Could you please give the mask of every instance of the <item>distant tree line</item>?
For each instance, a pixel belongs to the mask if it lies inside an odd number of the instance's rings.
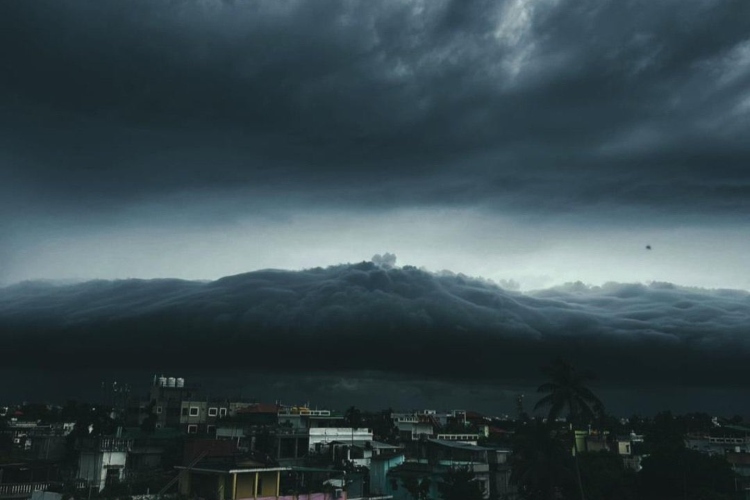
[[[520,495],[527,500],[739,500],[745,497],[738,487],[738,478],[724,458],[705,454],[685,448],[685,437],[689,432],[710,433],[715,427],[710,416],[703,413],[694,413],[675,417],[668,411],[657,414],[652,420],[633,415],[626,424],[606,414],[603,404],[585,384],[593,378],[591,374],[577,370],[563,360],[556,360],[543,371],[550,379],[537,389],[545,394],[534,409],[547,409],[546,418],[526,418],[517,423],[513,440],[512,481],[517,485]],[[632,431],[644,435],[642,468],[639,472],[626,468],[621,457],[614,451],[589,452],[578,450],[575,431],[591,427],[616,435],[628,434]],[[741,417],[732,417],[730,423],[741,423]],[[563,415],[567,418],[562,426],[557,418]]]

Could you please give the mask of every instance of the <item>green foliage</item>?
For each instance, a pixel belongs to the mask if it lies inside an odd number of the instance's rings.
[[[274,437],[269,429],[264,427],[255,437],[255,441],[254,450],[269,455],[276,453],[275,446],[276,442]]]
[[[550,380],[538,387],[537,392],[548,393],[535,404],[535,410],[548,407],[548,421],[552,426],[555,420],[565,412],[569,422],[576,426],[594,422],[602,418],[604,414],[604,405],[592,391],[586,386],[586,382],[595,379],[592,373],[579,371],[562,359],[557,358],[543,370]],[[574,435],[572,444],[576,451],[574,462],[579,492],[581,500],[585,500],[585,494],[579,466],[576,440]]]
[[[684,419],[677,418],[669,411],[659,412],[647,427],[645,433],[645,439],[648,451],[656,451],[661,450],[675,453],[684,448],[684,438],[686,431]]]
[[[57,413],[56,409],[49,407],[45,404],[29,403],[24,405],[19,409],[23,414],[22,419],[26,421],[35,421],[45,423],[53,422],[57,421]]]
[[[732,498],[735,490],[735,476],[729,464],[723,457],[711,456],[689,449],[662,446],[653,450],[652,454],[643,459],[640,475],[642,499],[647,500],[658,500],[685,499],[696,500],[705,498],[728,499]]]
[[[10,453],[13,447],[13,443],[12,439],[10,435],[3,432],[7,427],[7,423],[5,419],[0,418],[0,459],[6,455],[4,454]]]
[[[355,429],[362,427],[363,421],[362,417],[362,413],[359,409],[354,406],[347,409],[344,415],[345,420],[349,426]]]
[[[586,484],[586,498],[590,500],[638,500],[637,489],[637,479],[634,472],[625,468],[621,457],[616,453],[604,451],[581,453],[579,458],[583,484]],[[566,493],[566,498],[573,498],[579,493],[573,488]]]
[[[536,421],[525,426],[516,433],[511,460],[512,471],[510,481],[518,487],[519,494],[526,500],[546,500],[554,497],[560,492],[575,486],[572,458],[569,447],[565,443],[550,427],[540,422]]]
[[[402,482],[404,487],[410,494],[414,500],[429,500],[429,494],[431,483],[430,479],[425,477],[420,480],[417,477],[412,476],[405,478]]]
[[[483,493],[478,482],[474,480],[474,474],[466,468],[458,468],[451,471],[438,485],[438,490],[443,500],[483,500]]]
[[[558,358],[543,369],[548,378],[548,382],[544,383],[536,391],[547,394],[537,402],[534,409],[548,408],[547,418],[551,422],[566,413],[571,422],[578,425],[592,422],[604,412],[604,405],[593,392],[585,384],[594,379],[593,375],[587,372],[580,372],[564,360]]]
[[[143,411],[146,416],[140,426],[141,430],[147,433],[155,433],[156,425],[158,418],[154,410],[156,404],[156,400],[152,400],[145,410]]]
[[[398,429],[391,417],[392,409],[387,409],[379,412],[369,413],[362,414],[363,426],[373,430],[374,439],[392,444],[398,443]]]

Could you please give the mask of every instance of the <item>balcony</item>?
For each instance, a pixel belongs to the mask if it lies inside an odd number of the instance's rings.
[[[44,491],[53,486],[60,486],[59,482],[50,481],[52,482],[41,482],[19,483],[0,484],[0,499],[18,499],[31,498],[33,491]],[[86,485],[86,480],[79,480],[75,482],[75,487],[78,489],[84,489]]]
[[[97,438],[85,438],[80,441],[79,446],[80,451],[86,451],[90,452],[94,451],[99,452],[128,452],[132,446],[132,440],[128,439],[112,437],[99,437]]]

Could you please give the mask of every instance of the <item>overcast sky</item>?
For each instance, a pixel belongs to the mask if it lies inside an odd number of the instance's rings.
[[[531,0],[485,1],[309,1],[129,0],[120,2],[37,0],[0,3],[0,281],[144,277],[213,278],[263,268],[297,269],[366,260],[375,253],[394,252],[400,263],[517,282],[526,290],[579,280],[587,283],[667,281],[685,285],[750,289],[750,1],[602,1]]]

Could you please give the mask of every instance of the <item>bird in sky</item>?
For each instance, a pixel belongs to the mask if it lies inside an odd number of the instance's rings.
[[[651,245],[646,245],[646,247],[644,247],[648,250],[651,250],[652,249]]]

